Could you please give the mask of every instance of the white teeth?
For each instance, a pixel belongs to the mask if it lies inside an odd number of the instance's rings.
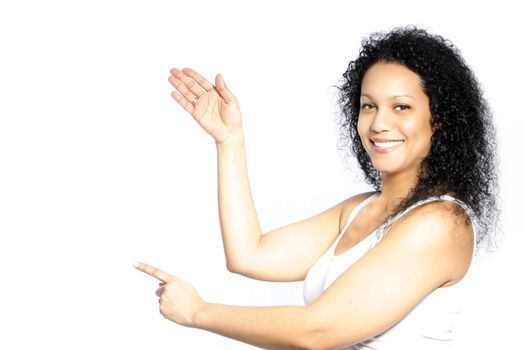
[[[373,142],[375,146],[376,146],[380,148],[392,148],[397,146],[404,142],[402,141],[389,141],[387,142]]]

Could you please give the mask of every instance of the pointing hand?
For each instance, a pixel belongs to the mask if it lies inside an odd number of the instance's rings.
[[[184,326],[192,327],[194,324],[194,318],[197,311],[205,304],[192,286],[186,283],[182,280],[164,271],[150,265],[142,263],[135,263],[133,267],[155,278],[160,281],[159,287],[155,293],[159,298],[159,304],[160,312],[164,317]]]

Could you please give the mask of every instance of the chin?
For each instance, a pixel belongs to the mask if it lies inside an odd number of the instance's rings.
[[[372,164],[376,170],[380,173],[382,178],[386,176],[393,176],[401,174],[409,175],[407,176],[411,177],[418,177],[419,166],[408,165],[400,163],[394,163],[391,161],[389,162],[372,162]]]
[[[383,162],[372,162],[373,168],[382,174],[384,173],[386,174],[399,172],[401,169],[400,165],[396,164],[393,164],[391,161],[387,162],[381,161]]]

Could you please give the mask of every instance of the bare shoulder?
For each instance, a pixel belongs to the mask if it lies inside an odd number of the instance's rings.
[[[468,214],[457,203],[449,201],[433,201],[413,209],[393,224],[385,236],[384,240],[399,240],[405,250],[415,252],[424,252],[428,256],[434,256],[441,265],[450,272],[450,280],[446,285],[451,285],[459,281],[466,273],[472,259],[474,242],[474,233]]]
[[[459,204],[449,201],[434,201],[419,206],[411,210],[400,219],[393,225],[391,230],[395,230],[397,226],[402,227],[403,231],[414,232],[411,236],[415,242],[421,240],[426,241],[430,240],[444,241],[456,244],[465,241],[472,243],[473,239],[473,234],[472,227],[469,216]]]
[[[472,251],[472,229],[452,202],[431,202],[413,209],[393,224],[378,244],[371,249],[339,276],[314,303],[309,306],[314,314],[313,320],[322,320],[319,327],[326,335],[326,347],[334,348],[347,344],[357,343],[389,328],[401,320],[423,300],[437,288],[450,286],[458,282],[466,272],[470,263]]]

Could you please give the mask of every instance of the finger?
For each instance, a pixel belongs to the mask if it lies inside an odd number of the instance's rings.
[[[150,265],[143,263],[135,263],[134,266],[137,270],[141,271],[157,279],[162,282],[169,282],[175,279],[175,277],[170,274]]]
[[[164,286],[159,287],[156,291],[156,296],[160,298],[164,291]]]
[[[185,68],[181,71],[190,77],[206,91],[210,91],[210,90],[214,89],[214,87],[211,83],[198,73],[195,71],[189,68]]]
[[[185,89],[189,91],[194,95],[198,97],[202,96],[206,91],[207,90],[189,76],[187,75],[183,72],[175,68],[170,71],[172,75],[170,76],[181,82]],[[179,89],[179,87],[175,88]]]
[[[221,74],[217,74],[216,79],[215,77],[216,88],[219,93],[223,99],[227,102],[229,102],[233,101],[234,97],[234,96],[228,88]]]
[[[185,98],[178,92],[177,91],[173,91],[171,94],[175,101],[181,105],[186,111],[193,115],[194,109],[195,111],[195,106]]]
[[[202,96],[204,90],[200,90],[200,95],[198,95],[189,90],[186,86],[181,80],[177,78],[172,75],[168,79],[169,81],[179,94],[184,97],[185,100],[193,105],[195,103],[199,96]]]

